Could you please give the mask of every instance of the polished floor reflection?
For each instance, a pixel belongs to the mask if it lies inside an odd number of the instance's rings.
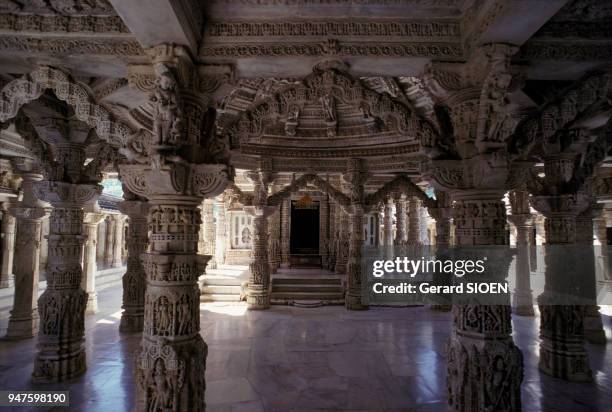
[[[247,312],[244,305],[211,303],[201,305],[202,334],[209,346],[207,366],[207,411],[339,411],[446,411],[445,345],[451,325],[450,314],[435,312],[423,307],[401,308],[374,308],[365,312],[348,312],[342,307],[301,308],[278,306],[264,312]],[[99,295],[99,313],[86,318],[88,372],[70,384],[32,386],[30,379],[35,351],[35,340],[16,342],[0,341],[0,389],[70,389],[72,411],[133,411],[132,355],[139,342],[139,335],[123,335],[118,332],[121,287],[103,290]],[[523,393],[523,411],[607,411],[612,403],[612,346],[587,345],[595,380],[594,384],[572,384],[542,375],[537,371],[538,339],[538,319],[516,317],[514,321],[515,341],[524,353],[525,374]],[[609,341],[612,335],[612,317],[603,316]],[[0,333],[5,334],[7,318],[0,319]],[[45,408],[32,408],[41,412]]]

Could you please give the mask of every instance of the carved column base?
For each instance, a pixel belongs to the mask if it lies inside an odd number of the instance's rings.
[[[367,310],[368,306],[364,304],[363,303],[361,294],[357,294],[351,293],[350,291],[346,293],[345,298],[345,308],[348,310]]]
[[[264,310],[270,308],[270,295],[268,290],[258,289],[254,289],[249,285],[247,296],[247,306],[249,310]]]
[[[521,291],[515,290],[513,296],[512,310],[515,315],[532,317],[535,316],[535,313],[533,305],[533,297],[531,291]]]
[[[607,340],[598,306],[596,305],[587,306],[586,311],[584,322],[584,329],[585,337],[586,341],[592,344],[606,344]]]
[[[145,338],[141,346],[141,351],[137,359],[136,370],[138,402],[137,410],[158,411],[187,411],[202,412],[206,410],[205,399],[205,373],[208,348],[201,335],[197,335],[185,341],[170,341],[164,338],[151,340]]]
[[[84,310],[87,300],[87,294],[81,290],[51,290],[47,289],[39,299],[40,330],[43,332],[39,338],[39,352],[35,361],[32,379],[33,383],[48,383],[65,381],[81,375],[86,371],[86,360],[85,349],[83,345],[84,315]],[[71,315],[61,316],[63,312]]]
[[[592,382],[592,373],[589,365],[588,356],[584,346],[584,338],[582,334],[582,323],[584,315],[584,307],[574,305],[562,306],[549,306],[540,305],[541,320],[539,368],[541,372],[554,377],[574,382]],[[577,333],[576,329],[581,329]]]
[[[521,400],[520,385],[523,375],[522,354],[511,338],[496,340],[486,340],[457,335],[453,333],[447,346],[447,355],[448,359],[447,374],[448,403],[449,411],[458,412],[491,411],[521,411]]]
[[[9,320],[6,337],[8,339],[15,340],[31,338],[38,334],[39,322],[39,316],[36,308],[29,313],[15,313],[15,311],[11,311],[11,316]]]
[[[14,287],[14,280],[12,275],[7,275],[6,277],[2,277],[0,280],[0,289]]]
[[[124,312],[121,317],[119,329],[121,333],[133,333],[142,332],[143,328],[144,318],[144,313],[139,316],[132,314],[127,314]]]
[[[97,313],[98,309],[97,293],[93,292],[94,293],[89,292],[88,295],[85,311],[85,314],[93,314]]]

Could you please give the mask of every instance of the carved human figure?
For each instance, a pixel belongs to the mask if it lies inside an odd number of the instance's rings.
[[[181,120],[181,116],[178,92],[177,89],[178,85],[175,77],[170,68],[164,64],[156,64],[155,68],[157,76],[156,84],[153,95],[151,99],[154,104],[154,123],[153,128],[157,141],[157,145],[172,145],[178,143],[180,134]]]

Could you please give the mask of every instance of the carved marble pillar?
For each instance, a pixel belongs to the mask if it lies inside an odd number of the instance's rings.
[[[105,241],[104,264],[105,268],[112,267],[113,261],[114,246],[115,234],[115,226],[116,222],[112,215],[111,215],[106,218],[106,237]]]
[[[454,325],[447,348],[447,380],[450,409],[454,411],[484,411],[488,410],[521,411],[520,385],[523,377],[522,354],[512,339],[511,307],[508,296],[506,305],[485,305],[471,304],[453,305],[452,309]],[[506,245],[505,227],[506,221],[505,205],[502,200],[503,191],[483,190],[466,190],[454,192],[454,221],[456,225],[458,252],[462,252],[464,246],[470,247],[477,246]],[[496,277],[503,282],[510,263],[510,255],[504,250],[499,253],[495,268],[487,268],[489,278]]]
[[[384,234],[384,245],[387,249],[392,248],[393,244],[393,221],[392,217],[393,213],[393,200],[390,196],[386,201],[384,208],[383,230]]]
[[[589,343],[596,344],[606,344],[607,341],[601,317],[597,303],[597,288],[595,253],[595,249],[593,245],[594,237],[594,218],[601,215],[603,208],[602,204],[592,203],[587,209],[576,217],[576,243],[580,246],[579,253],[583,257],[580,272],[581,280],[586,283],[585,297],[593,302],[586,306],[584,325],[584,332],[585,338]]]
[[[420,221],[419,201],[416,197],[411,197],[408,201],[408,245],[421,245]]]
[[[217,211],[217,218],[215,230],[215,250],[214,248],[215,263],[217,267],[225,263],[226,250],[227,238],[227,231],[226,210],[226,206],[224,200],[220,199],[221,200],[215,200],[215,208]]]
[[[327,196],[325,196],[321,199],[320,206],[320,221],[319,242],[320,246],[319,251],[320,251],[322,267],[324,268],[328,266],[329,252],[329,208],[328,206],[329,204]]]
[[[122,215],[114,215],[115,225],[115,230],[113,248],[113,256],[112,267],[118,268],[123,266],[123,255],[124,233],[124,225],[126,216]]]
[[[17,227],[14,270],[15,278],[14,305],[10,315],[6,337],[10,339],[19,339],[30,338],[38,334],[39,324],[39,317],[37,307],[40,266],[40,243],[43,219],[48,215],[50,210],[49,205],[42,202],[35,198],[33,190],[34,183],[43,179],[42,174],[38,173],[37,168],[28,160],[23,159],[16,168],[21,171],[23,196],[23,200],[10,209],[11,215],[17,219]]]
[[[349,256],[349,249],[350,235],[349,231],[351,227],[349,215],[342,207],[338,207],[339,218],[338,237],[337,243],[336,262],[334,270],[336,274],[343,274],[347,273],[347,263]]]
[[[399,194],[394,197],[395,202],[396,228],[394,244],[397,246],[405,245],[407,243],[406,222],[406,201],[403,195]]]
[[[608,245],[607,228],[607,224],[604,211],[600,216],[595,218],[593,222],[594,223],[595,239],[595,248],[597,279],[600,282],[612,282],[612,278],[608,267],[609,265]]]
[[[0,266],[0,288],[7,288],[13,286],[13,267],[15,243],[15,230],[16,222],[15,217],[11,215],[8,211],[10,207],[8,203],[2,203],[3,217],[1,225],[2,235],[2,258]]]
[[[569,303],[565,305],[560,305],[568,298],[561,297],[567,293],[571,296],[570,284],[577,281],[578,269],[570,264],[568,257],[577,252],[576,244],[576,216],[588,207],[588,202],[582,193],[575,194],[539,195],[532,197],[532,206],[545,216],[546,251],[545,290],[537,299],[541,316],[540,331],[540,349],[539,368],[542,372],[555,377],[576,382],[587,382],[592,380],[587,352],[584,347],[584,321],[586,306]],[[558,159],[551,159],[549,163],[559,163]]]
[[[281,230],[280,221],[280,208],[276,208],[272,214],[268,218],[268,260],[270,273],[275,273],[279,267],[281,258],[280,247],[281,242],[280,235]]]
[[[270,269],[268,259],[268,217],[272,215],[276,209],[275,207],[267,206],[268,185],[272,179],[271,172],[268,167],[247,173],[254,186],[254,198],[253,202],[254,206],[248,206],[244,207],[245,212],[252,216],[253,235],[251,252],[250,275],[247,297],[247,305],[250,310],[257,310],[268,309],[270,306]]]
[[[440,259],[445,259],[446,250],[450,247],[451,243],[452,204],[448,193],[443,191],[436,191],[436,199],[437,207],[433,208],[429,208],[429,214],[435,221],[436,234],[435,243],[436,256]],[[450,311],[452,307],[448,302],[440,302],[430,306],[431,309],[441,311]],[[440,276],[434,275],[434,282],[437,284],[449,284],[449,279],[447,275]]]
[[[515,267],[516,275],[516,287],[513,294],[513,309],[514,313],[520,316],[534,316],[533,299],[530,283],[530,277],[531,273],[530,269],[529,252],[530,243],[529,238],[533,228],[533,220],[530,213],[529,200],[529,193],[522,191],[514,191],[509,194],[509,198],[512,210],[512,215],[508,216],[508,220],[515,226],[517,235],[516,242],[517,251]]]
[[[84,250],[82,288],[88,295],[85,313],[90,314],[97,312],[97,296],[95,288],[95,279],[97,272],[96,254],[97,234],[98,225],[104,218],[103,213],[90,212],[86,212],[84,222],[84,232],[86,237]]]
[[[120,323],[119,330],[127,333],[143,331],[145,299],[146,275],[140,256],[147,251],[148,237],[147,218],[148,214],[148,202],[134,197],[123,195],[127,198],[119,204],[119,210],[126,215],[129,220],[126,242],[127,246],[127,269],[122,279],[123,289],[123,310]]]
[[[40,298],[38,304],[40,320],[39,352],[35,361],[33,376],[33,382],[56,382],[71,379],[84,373],[86,368],[84,341],[84,318],[87,301],[87,294],[81,287],[83,273],[81,265],[84,240],[83,226],[84,220],[84,206],[90,202],[95,202],[97,197],[101,192],[101,186],[94,184],[77,184],[55,181],[42,181],[35,184],[35,191],[38,198],[52,204],[53,208],[50,218],[50,233],[48,239],[49,246],[47,280],[47,288]]]
[[[337,205],[330,198],[329,203],[329,223],[328,242],[329,248],[328,265],[324,268],[333,272],[335,266],[337,249],[336,245],[337,241],[336,236],[337,227],[336,220],[337,212],[336,214]]]
[[[290,241],[291,219],[291,199],[289,198],[283,201],[281,205],[281,268],[290,268]]]
[[[203,254],[211,256],[210,260],[207,267],[212,269],[217,268],[215,256],[215,234],[216,232],[214,216],[214,201],[211,199],[206,199],[203,204],[203,236],[199,236],[203,241]]]

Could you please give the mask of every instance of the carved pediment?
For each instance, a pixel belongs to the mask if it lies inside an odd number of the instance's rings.
[[[385,93],[379,93],[370,89],[359,80],[349,75],[342,64],[319,64],[302,82],[289,83],[267,98],[257,103],[240,116],[229,131],[234,149],[239,148],[246,153],[251,146],[276,148],[281,147],[292,147],[287,152],[287,157],[304,157],[304,151],[326,149],[331,156],[342,157],[339,152],[357,148],[410,147],[410,151],[418,151],[424,134],[434,133],[431,125],[406,104]]]

